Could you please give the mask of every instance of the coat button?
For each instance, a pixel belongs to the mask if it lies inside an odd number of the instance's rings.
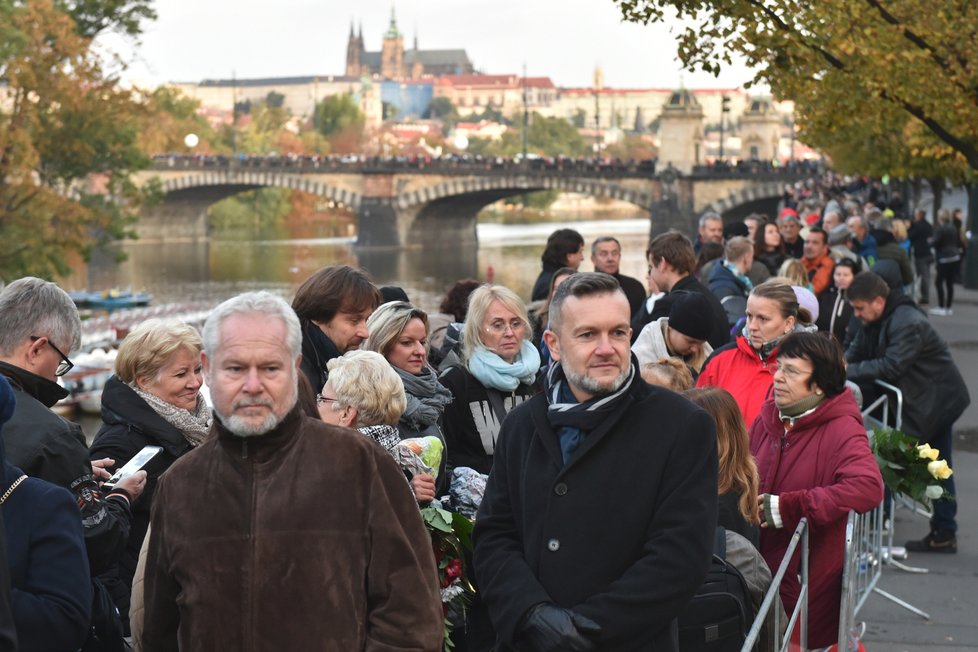
[[[558,539],[554,538],[548,541],[547,546],[550,551],[554,552],[558,551],[560,547],[560,543]]]
[[[565,483],[558,483],[554,489],[555,493],[559,496],[563,496],[567,494],[568,488]]]

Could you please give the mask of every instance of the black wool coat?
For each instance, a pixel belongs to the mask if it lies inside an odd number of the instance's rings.
[[[714,423],[707,413],[671,391],[647,385],[637,377],[619,406],[606,421],[590,433],[564,466],[556,433],[547,419],[547,398],[542,394],[513,409],[504,421],[487,490],[476,521],[474,563],[477,581],[490,613],[501,650],[510,649],[522,617],[535,603],[552,602],[593,619],[603,630],[592,638],[603,652],[676,649],[674,620],[703,580],[710,564],[717,513],[717,455]]]

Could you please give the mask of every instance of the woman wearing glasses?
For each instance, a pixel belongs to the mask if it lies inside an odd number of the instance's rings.
[[[448,449],[449,468],[469,467],[487,475],[491,469],[495,445],[502,420],[511,409],[529,398],[538,391],[536,380],[540,365],[540,354],[531,341],[532,332],[525,305],[513,291],[499,285],[483,285],[470,295],[468,312],[462,335],[462,365],[447,369],[441,376],[441,383],[450,390],[455,399],[445,410],[443,423]]]
[[[212,419],[210,409],[199,392],[202,385],[201,364],[202,341],[196,329],[182,322],[152,319],[144,322],[130,332],[119,348],[114,375],[107,381],[103,391],[101,413],[103,424],[90,449],[91,459],[112,458],[115,468],[121,467],[147,445],[159,446],[163,449],[147,467],[148,477],[144,498],[133,505],[132,525],[126,549],[120,562],[112,574],[116,576],[106,583],[122,616],[122,621],[127,625],[132,582],[140,549],[148,526],[153,495],[158,477],[180,457],[201,443],[209,431]]]

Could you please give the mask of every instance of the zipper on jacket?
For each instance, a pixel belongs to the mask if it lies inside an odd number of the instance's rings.
[[[247,461],[248,457],[248,440],[246,436],[242,440],[242,459]]]

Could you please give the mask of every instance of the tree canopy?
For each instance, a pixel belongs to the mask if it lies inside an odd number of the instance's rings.
[[[685,26],[680,34],[679,57],[688,68],[716,73],[736,55],[757,71],[754,81],[767,83],[778,97],[795,100],[797,117],[807,142],[818,147],[841,142],[844,137],[870,133],[879,138],[906,138],[906,149],[899,158],[925,159],[918,164],[932,170],[949,168],[972,179],[978,168],[978,54],[973,45],[978,29],[978,4],[967,0],[946,0],[937,4],[920,0],[824,0],[804,4],[789,0],[614,0],[626,21],[653,23],[677,14]]]
[[[6,100],[0,107],[0,277],[28,274],[49,277],[67,273],[72,255],[87,255],[93,248],[129,234],[135,211],[144,195],[131,181],[130,174],[149,163],[138,142],[144,107],[132,91],[121,89],[116,79],[105,74],[91,48],[91,37],[103,29],[116,29],[128,34],[137,33],[140,20],[151,15],[145,3],[113,0],[70,3],[65,8],[78,14],[80,22],[48,0],[0,3],[0,29],[12,37],[0,47],[0,86],[6,86]]]

